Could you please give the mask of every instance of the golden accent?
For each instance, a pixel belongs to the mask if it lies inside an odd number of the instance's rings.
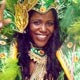
[[[45,64],[47,60],[47,55],[46,55],[42,57],[30,51],[29,52],[30,59],[31,59],[36,62],[41,64]]]
[[[44,77],[46,73],[46,63],[44,64],[37,64],[36,62],[35,66],[36,65],[35,69],[31,75],[30,80],[44,80]]]
[[[1,46],[2,45],[6,45],[6,42],[4,41],[0,41]]]
[[[22,3],[18,2],[15,6],[15,23],[20,33],[23,33],[25,28],[26,28],[28,24],[28,20],[29,16],[28,15],[28,11],[29,11],[33,8],[31,7],[35,7],[34,6],[37,2],[39,0],[24,0],[24,2]]]
[[[62,50],[58,50],[56,54],[56,56],[60,63],[68,79],[69,80],[71,80],[71,74],[68,68],[65,63],[63,56],[62,58],[63,53],[62,55]]]
[[[27,21],[28,17],[28,13],[26,11],[26,7],[22,4],[18,3],[15,7],[15,21],[16,25],[19,30],[19,32],[23,33],[23,32],[26,27],[28,23],[28,19]]]
[[[47,9],[43,6],[40,7],[40,12],[45,12],[46,10]]]
[[[35,69],[31,75],[30,80],[43,80],[44,78],[45,73],[46,75],[46,67],[47,59],[47,55],[46,55],[42,57],[41,57],[38,55],[30,51],[29,52],[30,59],[34,61],[36,66],[35,65]]]
[[[78,62],[79,60],[78,56],[74,56],[73,60],[74,62]]]
[[[67,47],[70,48],[74,45],[73,44],[72,42],[68,42]]]
[[[11,44],[10,48],[10,52],[11,56],[13,59],[17,59],[18,51],[17,47],[18,45],[16,41],[15,42]]]
[[[6,39],[8,39],[8,37],[4,35],[1,35],[1,38]]]
[[[0,53],[0,58],[5,58],[5,53]]]
[[[40,54],[43,55],[44,53],[44,51],[42,50],[40,50]]]

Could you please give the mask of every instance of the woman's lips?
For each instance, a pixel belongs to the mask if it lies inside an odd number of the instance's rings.
[[[47,35],[37,35],[37,39],[43,41],[47,39]]]

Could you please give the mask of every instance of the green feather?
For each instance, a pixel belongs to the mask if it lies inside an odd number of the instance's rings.
[[[61,28],[60,34],[61,40],[64,41],[64,38],[68,35],[67,31],[70,26],[73,25],[73,24],[76,20],[76,18],[80,17],[80,2],[79,0],[76,4],[75,2],[71,0],[69,3],[64,4],[64,6],[59,13],[59,17],[61,18],[60,21],[60,30]],[[62,13],[60,13],[61,11]],[[62,14],[62,16],[60,15]]]
[[[14,7],[18,0],[6,0],[6,8],[12,12],[14,15],[15,10],[14,12]]]
[[[11,58],[9,58],[5,60],[5,64],[3,66],[2,71],[0,71],[0,80],[15,80],[17,76],[20,76],[20,72],[19,67],[17,64],[17,61],[19,60],[15,60]]]
[[[69,27],[67,31],[67,32],[69,36],[70,34],[71,38],[72,36],[75,41],[76,42],[80,41],[80,18],[78,19]]]
[[[10,38],[14,35],[15,31],[17,31],[17,28],[15,24],[14,19],[15,18],[14,15],[15,14],[13,14],[9,11],[6,9],[4,11],[4,17],[5,19],[9,18],[13,21],[11,23],[3,27],[4,28],[0,30],[0,33],[5,35]]]

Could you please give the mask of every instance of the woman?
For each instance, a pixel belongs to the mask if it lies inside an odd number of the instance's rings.
[[[57,80],[60,70],[60,67],[58,62],[56,58],[56,54],[55,54],[57,50],[60,46],[61,42],[60,44],[59,29],[58,21],[57,14],[57,13],[53,6],[52,7],[53,0],[49,0],[52,1],[48,4],[46,3],[48,2],[40,0],[38,1],[37,1],[33,7],[28,11],[28,17],[29,15],[28,21],[28,25],[26,22],[26,28],[24,28],[25,33],[18,33],[18,31],[15,35],[18,47],[17,46],[18,50],[18,57],[19,61],[18,61],[20,68],[21,66],[22,80],[47,80],[45,79],[52,80]],[[25,2],[26,4],[26,0],[24,0],[23,4]],[[47,8],[45,5],[48,5],[48,6]],[[25,6],[26,8],[26,5]]]
[[[47,54],[47,63],[45,62],[43,67],[40,68],[43,68],[39,70],[41,71],[44,67],[48,67],[45,69],[47,69],[47,73],[45,77],[49,78],[50,73],[53,77],[54,75],[54,79],[56,80],[57,77],[59,72],[58,68],[57,68],[58,66],[56,65],[57,63],[55,54],[57,49],[58,49],[60,43],[59,39],[60,41],[59,36],[59,31],[57,19],[57,14],[55,10],[53,9],[51,9],[51,10],[44,14],[41,14],[35,11],[31,11],[29,12],[30,16],[29,23],[27,29],[26,28],[27,32],[25,34],[21,34],[17,36],[18,41],[16,42],[18,42],[19,56],[19,64],[20,64],[22,69],[23,77],[30,77],[30,73],[31,74],[36,70],[34,70],[36,66],[36,64],[38,68],[39,67],[41,67],[37,65],[38,62],[39,65],[38,60],[39,59],[35,59],[37,54],[39,57],[36,58],[43,57],[41,58],[45,57]],[[37,50],[40,51],[44,51],[43,53],[39,53],[37,52],[38,53],[33,52]],[[34,50],[32,52],[32,49],[36,49]],[[29,69],[30,67],[30,71],[29,73]],[[35,53],[36,55],[33,54]],[[40,59],[42,60],[44,59]],[[42,62],[44,61],[40,61]],[[54,73],[55,71],[55,75]]]

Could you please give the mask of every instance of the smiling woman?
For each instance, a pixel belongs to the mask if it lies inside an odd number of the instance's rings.
[[[48,41],[52,34],[54,30],[54,19],[52,11],[50,11],[45,14],[41,14],[34,11],[33,10],[33,14],[30,19],[30,34],[35,45],[35,46],[40,47],[44,47]],[[50,16],[49,17],[49,15],[50,15]],[[45,19],[45,17],[46,17],[46,18]]]
[[[25,0],[21,0],[21,2],[18,2],[15,6],[15,24],[17,28],[17,31],[19,31],[14,34],[14,44],[12,44],[10,48],[12,52],[16,52],[18,60],[18,66],[20,67],[21,75],[20,79],[23,80],[57,80],[57,79],[59,75],[60,70],[61,70],[60,66],[56,57],[56,52],[60,46],[61,42],[60,43],[59,28],[57,12],[54,6],[54,3],[56,3],[52,0],[29,0],[31,1]]]
[[[43,13],[42,11],[42,13],[34,10],[33,9],[28,12],[29,16],[29,22],[25,30],[26,33],[17,33],[16,36],[18,44],[19,55],[18,59],[19,57],[19,64],[21,67],[22,74],[23,80],[25,79],[25,80],[29,79],[32,80],[36,79],[37,80],[47,80],[45,79],[52,80],[57,80],[60,70],[60,67],[56,58],[55,54],[57,50],[60,46],[59,28],[58,24],[57,13],[55,9],[53,8],[52,8],[47,11],[48,12]]]

